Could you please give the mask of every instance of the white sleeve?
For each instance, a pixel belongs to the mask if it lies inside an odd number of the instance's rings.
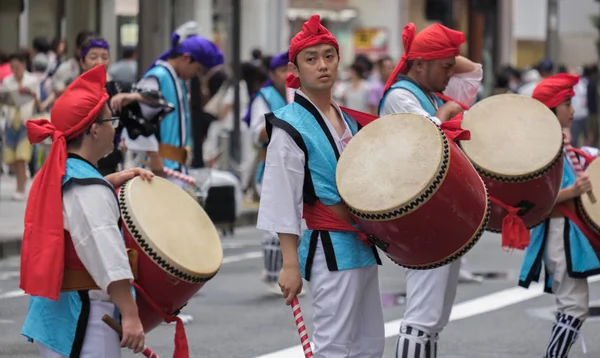
[[[133,276],[129,262],[123,238],[118,226],[119,210],[114,194],[109,188],[102,185],[75,185],[64,191],[63,198],[63,210],[65,225],[65,229],[69,231],[76,253],[84,266],[101,290],[106,292],[110,283],[126,279],[133,280]]]
[[[443,93],[447,96],[452,98],[460,103],[470,107],[474,103],[483,77],[482,64],[476,64],[477,68],[473,71],[464,73],[456,74],[451,77],[447,86]]]
[[[250,129],[253,143],[257,145],[263,144],[259,142],[260,135],[265,126],[265,114],[271,112],[270,108],[265,100],[262,96],[258,96],[253,102],[251,106]]]
[[[416,96],[408,90],[402,88],[398,88],[389,92],[382,107],[381,116],[385,115],[399,113],[411,113],[420,115],[431,119],[437,126],[441,125],[441,121],[435,116],[431,116],[428,112],[424,110]]]
[[[301,231],[303,196],[304,172],[305,157],[303,152],[286,132],[280,128],[274,127],[272,133],[270,142],[268,147],[263,178],[257,224],[257,228],[268,231],[299,235]]]

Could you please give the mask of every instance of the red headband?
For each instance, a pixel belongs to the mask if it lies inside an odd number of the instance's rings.
[[[406,74],[408,70],[408,61],[420,58],[424,60],[432,60],[441,59],[458,56],[460,53],[459,46],[465,42],[465,35],[461,32],[453,30],[439,24],[432,25],[417,34],[415,26],[412,22],[405,26],[402,34],[404,50],[404,53],[394,71],[387,81],[384,91],[387,91],[397,80],[398,74]]]
[[[556,107],[561,103],[568,99],[572,98],[575,94],[573,88],[579,81],[579,76],[567,74],[558,74],[546,78],[539,82],[533,92],[532,97],[538,100],[551,109]]]
[[[56,101],[51,111],[51,122],[45,119],[27,121],[26,125],[29,142],[36,144],[52,136],[52,146],[48,157],[33,181],[27,203],[25,215],[25,226],[21,254],[21,271],[20,288],[28,294],[58,300],[64,272],[64,227],[62,211],[62,181],[66,171],[67,150],[66,141],[77,137],[85,132],[99,116],[108,98],[105,88],[106,80],[106,71],[104,65],[100,65],[86,72],[73,81],[62,95]]]

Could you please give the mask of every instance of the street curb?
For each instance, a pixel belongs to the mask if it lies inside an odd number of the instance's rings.
[[[8,257],[21,255],[20,254],[22,242],[22,238],[20,234],[16,236],[9,236],[5,238],[0,235],[0,260]],[[258,210],[242,210],[241,214],[235,222],[234,227],[255,226],[256,224],[258,214]],[[222,226],[217,224],[217,227]]]

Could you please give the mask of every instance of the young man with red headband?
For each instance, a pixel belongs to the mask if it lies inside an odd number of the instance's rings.
[[[36,343],[43,358],[82,357],[120,357],[120,347],[127,347],[140,353],[144,344],[144,333],[131,287],[133,277],[124,242],[119,229],[120,213],[115,188],[137,175],[149,180],[154,174],[141,169],[133,169],[102,177],[97,168],[97,162],[113,149],[114,128],[118,125],[118,118],[112,118],[107,102],[108,96],[105,89],[106,71],[102,64],[77,77],[56,101],[51,111],[51,120],[31,120],[26,123],[29,140],[37,144],[51,135],[53,142],[48,158],[34,179],[26,207],[25,224],[21,255],[21,287],[31,298],[28,313],[21,333]],[[101,320],[104,314],[121,319],[123,331],[122,339]]]
[[[313,15],[291,41],[289,52],[289,68],[294,76],[288,78],[288,87],[299,88],[292,103],[266,116],[269,139],[257,226],[261,229],[278,233],[283,257],[283,266],[279,278],[279,284],[288,305],[301,292],[303,276],[307,281],[313,299],[314,331],[312,336],[315,346],[314,357],[339,358],[345,357],[380,358],[384,353],[384,326],[378,280],[378,266],[380,262],[375,248],[367,242],[362,242],[349,213],[342,203],[335,181],[335,170],[340,153],[359,128],[358,122],[343,112],[332,100],[332,87],[335,82],[339,64],[339,44],[327,29],[321,25],[319,15]],[[308,228],[299,241],[302,216]]]
[[[410,23],[403,29],[403,41],[405,52],[386,85],[379,109],[379,116],[396,113],[414,113],[430,118],[438,125],[449,120],[474,102],[482,77],[482,67],[459,55],[459,47],[465,40],[464,34],[450,29],[439,24],[434,24],[417,34],[414,24]],[[406,308],[398,339],[396,358],[435,358],[437,354],[437,336],[448,323],[455,297],[459,277],[461,262],[456,261],[448,265],[433,270],[406,270],[407,297]]]
[[[589,312],[589,290],[587,277],[600,273],[600,261],[587,237],[597,236],[574,214],[575,205],[574,200],[592,189],[587,173],[577,174],[569,154],[575,154],[576,160],[583,164],[592,160],[598,154],[596,149],[584,151],[575,150],[567,145],[565,151],[562,185],[557,200],[557,205],[547,220],[531,230],[531,241],[526,250],[519,281],[520,286],[528,288],[532,281],[538,281],[543,265],[545,269],[545,291],[556,295],[557,312],[556,317],[544,358],[566,358],[578,335],[579,331]],[[558,74],[544,79],[534,89],[532,97],[540,101],[553,111],[566,135],[569,131],[574,112],[571,102],[574,92],[573,87],[579,82],[579,75]]]

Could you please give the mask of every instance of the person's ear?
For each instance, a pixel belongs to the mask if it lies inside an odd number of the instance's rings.
[[[299,77],[299,70],[297,66],[292,62],[288,62],[288,72],[293,74],[294,76]]]

